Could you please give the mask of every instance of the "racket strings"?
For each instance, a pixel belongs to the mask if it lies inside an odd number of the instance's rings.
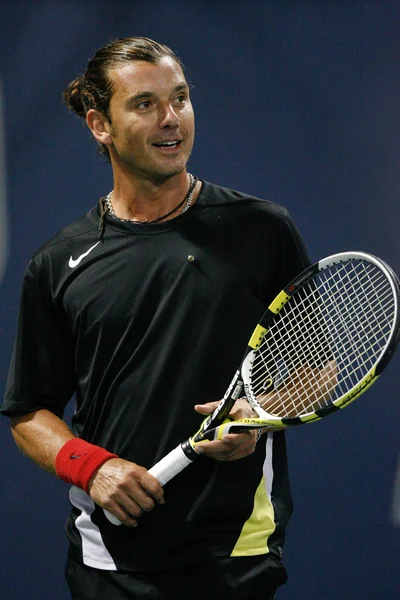
[[[357,364],[367,372],[372,366],[376,359],[377,353],[381,351],[390,332],[394,314],[394,306],[392,294],[389,282],[385,279],[379,271],[375,270],[373,277],[371,277],[372,265],[368,265],[362,272],[363,276],[351,280],[347,270],[345,283],[347,291],[346,296],[346,303],[343,302],[343,294],[335,284],[334,294],[330,288],[329,293],[335,308],[335,313],[340,319],[340,326],[332,317],[332,310],[327,315],[327,322],[336,334],[332,337],[340,340],[342,346],[346,353],[342,349],[341,356],[347,358],[347,362],[353,366],[353,373]],[[363,294],[361,297],[354,282],[363,284]]]
[[[374,318],[377,310],[372,304],[371,299],[379,300],[382,295],[383,287],[378,282],[377,272],[372,278],[367,271],[363,271],[363,276],[358,278],[366,290],[367,279],[369,283],[369,293],[363,296],[364,306],[361,302],[358,294],[354,292],[354,281],[349,279],[349,272],[345,272],[345,283],[349,291],[346,306],[343,308],[343,302],[337,302],[337,290],[332,295],[336,311],[341,317],[347,312],[346,317],[341,319],[339,328],[330,318],[331,325],[335,328],[335,338],[339,338],[346,353],[342,352],[342,356],[347,356],[347,363],[353,366],[352,373],[354,374],[356,365],[363,368],[366,373],[373,364],[376,352],[370,352],[371,339],[375,334],[375,341],[378,341],[378,352],[381,348],[387,333],[382,337],[381,319]],[[384,308],[384,313],[388,312],[387,307],[380,303],[380,309]],[[334,287],[337,289],[337,282]]]
[[[377,361],[384,349],[390,335],[395,313],[395,304],[390,284],[384,273],[376,266],[362,260],[353,260],[321,270],[314,280],[303,287],[285,304],[266,333],[254,357],[251,373],[251,389],[255,398],[268,413],[281,417],[302,414],[322,408],[345,394],[361,381]]]
[[[364,307],[363,314],[364,320],[362,329],[359,328],[359,319],[356,315],[359,313],[360,303],[359,299],[356,293],[349,293],[347,297],[347,305],[344,307],[343,300],[339,297],[340,302],[337,301],[337,293],[332,295],[332,290],[329,290],[332,302],[335,304],[336,313],[341,317],[344,313],[344,309],[346,309],[346,319],[340,319],[340,328],[335,321],[331,319],[332,313],[326,313],[327,321],[335,331],[336,335],[340,337],[342,344],[348,343],[348,351],[351,346],[360,354],[360,344],[364,349],[369,348],[371,342],[371,338],[378,330],[382,332],[382,322],[372,318],[377,309],[371,305],[370,296],[366,296],[367,303]],[[371,287],[380,304],[380,309],[387,313],[390,306],[383,304],[383,282],[378,286],[376,277],[370,280]],[[389,302],[392,300],[390,287],[385,296],[384,300]],[[392,321],[393,313],[390,315]],[[368,346],[365,344],[368,339]],[[378,341],[382,340],[381,336]]]

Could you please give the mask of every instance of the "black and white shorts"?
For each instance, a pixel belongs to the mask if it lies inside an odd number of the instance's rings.
[[[232,600],[274,600],[276,588],[287,581],[286,571],[279,559],[272,555],[261,556],[233,558],[229,557],[215,558],[209,561],[186,566],[178,569],[171,569],[163,571],[137,572],[105,571],[89,567],[68,558],[65,573],[71,594],[72,600],[132,600],[136,599],[157,600],[174,600],[186,596],[192,600],[204,600],[204,598],[228,598]]]

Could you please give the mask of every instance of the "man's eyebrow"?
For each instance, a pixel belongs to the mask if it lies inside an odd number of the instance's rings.
[[[149,98],[155,97],[157,95],[153,92],[149,91],[142,91],[135,94],[127,99],[126,102],[127,105],[131,105],[133,104]],[[179,84],[172,90],[172,94],[182,91],[188,92],[189,88],[188,84],[184,82],[184,83]]]
[[[137,102],[154,96],[154,93],[153,93],[149,91],[144,91],[133,95],[129,97],[126,101],[126,105],[131,105]]]
[[[173,93],[180,91],[189,91],[189,85],[185,82],[182,83],[178,85],[174,88]]]

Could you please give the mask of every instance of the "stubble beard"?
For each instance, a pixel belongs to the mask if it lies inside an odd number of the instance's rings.
[[[167,160],[164,165],[157,165],[156,161],[152,162],[150,157],[148,157],[148,164],[146,165],[146,159],[142,161],[135,159],[135,153],[134,148],[127,153],[119,154],[119,157],[131,173],[158,184],[166,181],[186,170],[186,167],[193,149],[194,139],[186,152],[186,157],[184,157],[174,164],[168,165]]]

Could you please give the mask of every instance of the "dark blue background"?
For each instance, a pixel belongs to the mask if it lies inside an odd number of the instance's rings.
[[[8,264],[0,288],[0,390],[2,394],[15,332],[21,277],[31,254],[59,229],[84,213],[112,187],[110,167],[98,157],[88,132],[61,104],[60,95],[67,83],[84,69],[88,58],[112,37],[146,35],[171,46],[184,59],[193,88],[193,100],[196,112],[197,138],[189,169],[202,178],[282,203],[289,209],[307,243],[313,260],[341,250],[363,250],[381,256],[400,274],[399,232],[400,146],[400,5],[399,1],[364,2],[260,1],[236,2],[210,1],[130,2],[72,1],[2,1],[0,8],[0,74],[3,90],[9,235]],[[291,578],[279,596],[280,600],[391,600],[399,597],[399,528],[391,517],[395,476],[399,453],[399,408],[396,371],[400,365],[397,355],[382,379],[348,410],[317,424],[287,432],[296,510],[288,532],[285,560]],[[63,600],[69,597],[62,577],[66,545],[62,528],[68,507],[66,485],[39,470],[16,450],[9,434],[7,419],[0,419],[0,600]]]

